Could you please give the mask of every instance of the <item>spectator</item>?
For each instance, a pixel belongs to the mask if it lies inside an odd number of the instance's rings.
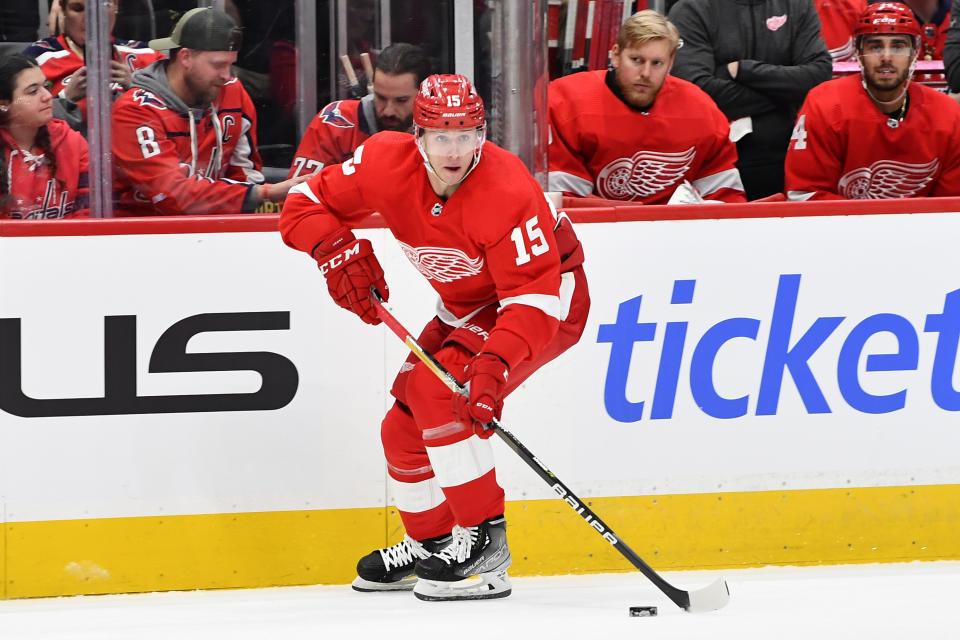
[[[862,199],[960,195],[960,111],[950,99],[934,89],[910,80],[913,66],[920,52],[921,28],[908,7],[899,3],[871,4],[862,16],[855,33],[862,77],[848,76],[824,83],[811,91],[800,111],[786,161],[786,185],[789,200],[857,198]]]
[[[821,23],[821,32],[823,39],[834,62],[851,61],[856,59],[856,49],[853,34],[858,20],[867,4],[867,0],[814,0],[814,4]]]
[[[645,10],[632,15],[623,25],[611,52],[613,69],[583,72],[559,78],[548,87],[548,109],[550,129],[548,189],[576,196],[593,195],[608,199],[637,201],[646,204],[667,204],[679,186],[689,181],[702,198],[733,202],[744,202],[743,186],[735,165],[737,158],[735,145],[730,141],[728,121],[708,95],[692,83],[668,75],[680,40],[675,26],[654,10]]]
[[[160,60],[134,74],[133,87],[114,104],[112,135],[118,215],[156,215],[252,212],[264,200],[282,201],[290,187],[306,178],[264,185],[260,159],[256,149],[256,112],[242,84],[230,74],[230,65],[236,61],[241,35],[234,20],[221,10],[198,7],[186,13],[177,23],[170,37],[149,42],[154,49],[170,51],[170,60]]]
[[[737,143],[739,172],[749,201],[783,191],[783,164],[797,110],[809,90],[832,75],[831,58],[821,37],[819,20],[811,0],[680,0],[670,11],[669,18],[676,25],[684,44],[677,53],[673,74],[695,83],[708,93],[731,122],[732,137]]]
[[[22,53],[0,57],[0,218],[43,219],[83,216],[88,214],[88,155],[86,142],[80,134],[70,129],[63,121],[52,119],[52,98],[45,86],[45,78],[36,61]]]
[[[420,84],[430,73],[430,61],[419,47],[404,43],[396,43],[384,49],[378,57],[374,69],[373,92],[358,100],[342,100],[333,102],[322,109],[310,124],[298,148],[288,177],[314,174],[326,165],[339,163],[350,157],[362,142],[379,131],[395,131],[412,132],[413,120],[413,102]]]
[[[51,84],[50,89],[54,97],[54,117],[64,119],[76,130],[84,131],[86,119],[86,25],[85,16],[86,0],[53,0],[55,6],[59,7],[58,24],[60,35],[41,40],[28,47],[24,53],[37,59],[46,78]],[[145,42],[119,39],[112,36],[109,48],[111,89],[115,98],[131,87],[133,71],[142,68],[163,57],[161,53],[151,50]],[[110,30],[112,34],[116,16],[116,0],[109,4]]]

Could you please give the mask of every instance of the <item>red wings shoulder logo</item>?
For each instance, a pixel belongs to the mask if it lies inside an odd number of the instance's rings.
[[[672,186],[682,179],[691,165],[696,155],[696,148],[692,146],[685,151],[673,153],[639,151],[629,158],[620,158],[606,165],[600,172],[596,180],[598,193],[607,199],[622,200],[643,199],[658,193]]]
[[[435,247],[414,248],[400,241],[401,250],[419,272],[429,279],[444,283],[479,274],[482,270],[484,263],[483,257],[471,258],[458,249]]]
[[[766,23],[767,28],[772,31],[776,31],[784,25],[787,21],[787,13],[779,16],[774,16],[767,18]]]
[[[850,199],[880,199],[914,197],[932,181],[939,168],[939,160],[936,158],[924,164],[913,164],[881,159],[867,167],[863,167],[852,170],[841,177],[838,183],[838,192],[844,197]]]

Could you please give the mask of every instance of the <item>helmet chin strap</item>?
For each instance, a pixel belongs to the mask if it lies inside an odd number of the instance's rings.
[[[414,134],[416,143],[425,165],[428,172],[445,185],[450,186],[456,186],[463,182],[470,173],[475,169],[479,162],[481,155],[486,133],[486,123],[481,127],[480,139],[474,152],[474,158],[472,164],[460,179],[453,182],[448,182],[442,178],[432,165],[428,157],[423,144],[421,132],[423,128],[418,125],[414,125]]]

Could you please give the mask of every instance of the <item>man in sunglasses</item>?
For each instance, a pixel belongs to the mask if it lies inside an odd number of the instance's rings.
[[[910,81],[920,48],[921,28],[910,9],[899,2],[870,4],[861,16],[855,31],[857,58],[861,66],[861,76],[849,76],[826,82],[811,90],[797,117],[786,159],[785,178],[787,197],[791,200],[828,199],[865,199],[960,195],[960,111],[953,100],[932,88]]]

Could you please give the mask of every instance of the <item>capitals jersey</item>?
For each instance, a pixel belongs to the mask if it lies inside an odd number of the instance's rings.
[[[821,23],[821,35],[834,62],[845,61],[851,61],[856,59],[856,45],[853,35],[858,19],[867,6],[867,0],[814,0],[814,4]]]
[[[23,52],[36,59],[47,80],[51,83],[49,90],[54,97],[64,97],[63,92],[72,74],[85,65],[85,61],[67,45],[65,34],[53,37],[36,42]],[[145,42],[112,38],[113,58],[127,65],[131,72],[147,66],[157,60],[165,57],[163,53],[150,49]],[[118,84],[114,83],[110,86],[116,99],[125,89]],[[86,98],[77,102],[86,121]]]
[[[5,128],[0,128],[0,157],[4,164],[4,177],[6,183],[0,191],[0,217],[20,219],[47,219],[88,216],[88,149],[86,140],[63,121],[54,119],[46,123],[56,161],[56,175],[51,175],[51,164],[44,154],[35,155],[20,148]]]
[[[799,112],[786,157],[785,180],[788,200],[826,199],[868,199],[934,196],[960,196],[960,111],[952,98],[914,81],[908,86],[908,108],[901,122],[879,111],[862,87],[860,75],[855,75],[824,82],[811,90]]]
[[[729,122],[710,97],[693,83],[668,75],[652,107],[647,112],[631,108],[615,94],[606,77],[611,72],[600,70],[578,73],[556,79],[548,87],[548,108],[550,128],[548,181],[550,190],[577,196],[593,195],[612,200],[634,201],[646,204],[665,204],[685,179],[706,199],[744,203],[745,197],[736,162],[736,147],[729,139]]]
[[[582,251],[567,217],[557,215],[547,202],[541,188],[517,157],[487,141],[480,162],[448,200],[439,199],[430,185],[422,157],[412,136],[398,132],[382,132],[368,139],[345,164],[329,167],[289,191],[278,226],[287,245],[309,253],[326,237],[343,225],[353,228],[372,212],[379,212],[409,259],[439,295],[438,317],[448,325],[460,326],[481,308],[500,301],[501,310],[483,350],[498,355],[511,366],[539,354],[551,340],[577,292],[573,290],[574,277],[565,275],[582,264]]]
[[[247,196],[256,183],[263,183],[262,163],[256,148],[256,114],[253,102],[238,79],[232,78],[221,89],[217,99],[198,114],[196,109],[180,110],[173,107],[174,100],[158,91],[152,91],[135,85],[116,101],[113,108],[112,142],[118,215],[158,215],[236,213],[252,211],[257,201]]]
[[[371,94],[360,100],[342,100],[333,102],[325,106],[310,123],[296,152],[288,177],[289,178],[316,173],[326,165],[338,164],[352,156],[355,149],[378,130],[373,105],[373,95]]]

